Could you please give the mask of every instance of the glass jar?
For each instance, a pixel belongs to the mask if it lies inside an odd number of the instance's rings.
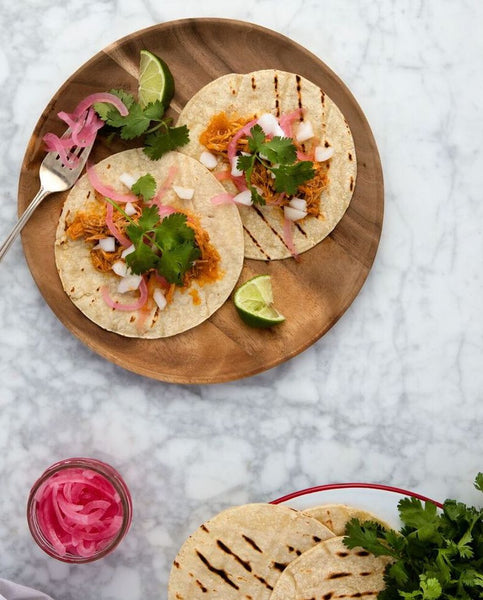
[[[111,466],[94,458],[70,458],[58,462],[49,467],[34,484],[30,492],[27,505],[27,518],[30,531],[38,546],[53,558],[69,563],[85,563],[100,559],[113,551],[127,534],[132,518],[132,500],[128,489],[120,474]]]

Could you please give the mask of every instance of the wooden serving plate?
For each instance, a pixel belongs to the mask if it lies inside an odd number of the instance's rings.
[[[246,260],[240,281],[257,274],[271,274],[276,305],[287,318],[283,324],[268,330],[252,329],[241,322],[231,300],[199,327],[174,337],[156,340],[130,339],[104,330],[87,319],[73,304],[64,292],[55,266],[54,243],[56,226],[66,194],[54,194],[39,207],[23,231],[22,240],[28,265],[43,297],[63,324],[87,346],[108,360],[136,373],[160,380],[179,383],[212,383],[234,380],[264,371],[296,355],[311,345],[330,329],[355,299],[371,268],[377,249],[382,228],[384,196],[382,170],[376,145],[369,126],[358,104],[342,82],[321,60],[293,41],[275,32],[249,23],[223,19],[197,18],[164,23],[139,31],[116,42],[97,54],[72,75],[56,93],[39,119],[26,150],[19,181],[18,210],[21,214],[37,191],[39,167],[44,155],[42,136],[49,131],[63,133],[64,126],[56,116],[60,110],[71,111],[87,94],[121,87],[136,94],[139,51],[145,47],[167,61],[175,77],[176,93],[170,110],[174,118],[190,97],[203,86],[215,78],[229,72],[248,72],[260,69],[275,68],[298,73],[320,86],[336,103],[345,115],[354,136],[358,165],[356,188],[348,210],[334,231],[321,243],[303,255],[300,263],[291,259],[269,262]],[[101,140],[93,149],[92,158],[95,163],[111,153],[125,149],[129,146],[119,140],[109,148]]]

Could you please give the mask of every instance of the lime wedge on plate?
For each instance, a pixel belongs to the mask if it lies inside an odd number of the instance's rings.
[[[250,279],[237,289],[234,295],[234,304],[240,316],[245,323],[253,327],[265,328],[273,326],[284,321],[285,317],[276,310],[273,306],[273,296],[270,275],[259,275]]]
[[[138,83],[138,101],[143,109],[150,103],[160,100],[166,109],[174,95],[175,88],[173,76],[168,66],[163,60],[147,50],[141,50]]]

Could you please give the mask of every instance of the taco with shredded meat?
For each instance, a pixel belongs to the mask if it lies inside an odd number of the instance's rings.
[[[113,155],[94,166],[88,166],[87,172],[70,192],[64,205],[56,233],[55,252],[56,265],[64,289],[74,304],[91,320],[103,328],[127,337],[156,338],[171,336],[192,328],[206,320],[225,302],[237,282],[243,263],[243,237],[241,221],[236,206],[215,207],[210,199],[224,189],[210,172],[197,161],[177,152],[168,153],[158,161],[152,161],[138,148]]]
[[[314,83],[294,73],[270,69],[244,74],[227,74],[206,85],[191,98],[179,116],[178,125],[187,125],[190,130],[190,142],[180,150],[199,160],[209,168],[224,185],[227,194],[213,198],[215,204],[232,201],[239,209],[244,226],[245,256],[252,259],[269,260],[295,256],[312,248],[331,232],[343,216],[351,200],[356,183],[357,167],[354,141],[348,124],[336,104]]]

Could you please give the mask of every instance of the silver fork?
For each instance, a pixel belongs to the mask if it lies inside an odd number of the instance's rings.
[[[64,191],[70,189],[76,182],[80,175],[90,153],[93,143],[86,147],[74,147],[70,153],[78,157],[79,161],[75,168],[70,168],[64,165],[56,152],[49,152],[44,159],[41,164],[39,173],[40,177],[40,189],[25,211],[21,216],[17,223],[7,238],[0,247],[0,262],[6,253],[35,210],[46,196],[52,193]],[[69,136],[70,131],[68,130],[64,133],[63,137]]]

